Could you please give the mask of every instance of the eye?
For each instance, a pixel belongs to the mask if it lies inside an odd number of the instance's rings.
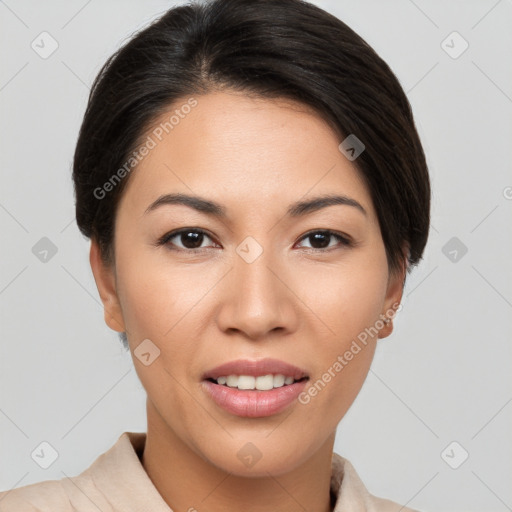
[[[195,228],[185,228],[166,234],[157,241],[157,245],[167,245],[171,249],[175,250],[192,251],[201,252],[197,250],[206,248],[201,246],[204,241],[205,237],[212,240],[210,236],[203,230]]]
[[[312,245],[310,247],[311,249],[318,250],[323,250],[327,248],[335,247],[336,244],[332,245],[328,242],[334,238],[343,246],[351,247],[353,243],[348,237],[344,236],[339,233],[329,230],[316,230],[308,233],[301,238],[301,240],[309,239]]]
[[[207,237],[218,247],[207,232],[198,228],[183,228],[169,233],[161,237],[157,242],[157,246],[165,245],[172,250],[198,252],[202,249],[206,249],[208,246],[201,247]],[[329,230],[318,230],[309,232],[299,240],[310,240],[310,249],[322,251],[326,249],[335,248],[336,244],[329,243],[334,239],[343,246],[350,247],[355,245],[353,241],[347,237],[339,233]]]

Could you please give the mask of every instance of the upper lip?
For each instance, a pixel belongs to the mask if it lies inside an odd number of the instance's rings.
[[[231,361],[220,365],[208,371],[203,374],[203,380],[211,378],[216,379],[222,376],[237,375],[262,376],[270,374],[281,374],[287,377],[293,377],[296,381],[308,376],[306,371],[298,367],[277,359],[266,358],[258,360],[241,360]]]

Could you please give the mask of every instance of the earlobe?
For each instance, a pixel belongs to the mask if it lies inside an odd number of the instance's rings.
[[[378,338],[380,339],[388,337],[392,332],[393,330],[393,324],[392,319],[387,316],[381,313],[380,317],[380,321],[381,321],[380,325],[383,326],[379,329]]]
[[[100,297],[104,307],[104,315],[105,323],[113,330],[117,332],[125,332],[124,320],[117,293],[114,272],[114,267],[106,265],[102,260],[99,246],[96,240],[91,239],[90,256],[89,254],[90,263],[93,274]]]
[[[388,286],[384,306],[384,310],[380,317],[383,326],[379,331],[378,338],[386,338],[393,332],[393,319],[400,307],[403,294],[407,267],[407,259],[404,259],[402,267],[400,271],[390,275],[388,282]]]

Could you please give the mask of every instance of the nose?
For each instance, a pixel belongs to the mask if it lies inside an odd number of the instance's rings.
[[[280,331],[284,334],[296,329],[299,316],[295,297],[290,288],[290,271],[283,271],[284,265],[270,256],[270,251],[264,251],[256,260],[249,263],[237,255],[234,259],[234,267],[229,273],[223,285],[223,290],[218,318],[219,327],[226,333],[234,332],[241,333],[247,338],[254,340],[263,339],[271,333],[276,333]]]

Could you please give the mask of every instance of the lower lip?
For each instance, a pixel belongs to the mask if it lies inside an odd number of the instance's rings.
[[[235,415],[245,417],[264,417],[279,413],[288,407],[291,403],[295,401],[306,386],[307,378],[305,380],[266,391],[252,390],[241,390],[222,385],[216,384],[207,380],[202,381],[203,388],[216,404],[228,412]]]

